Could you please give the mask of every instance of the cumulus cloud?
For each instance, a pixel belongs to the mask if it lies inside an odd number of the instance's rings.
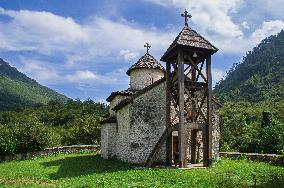
[[[127,61],[133,61],[137,59],[139,55],[139,53],[137,52],[133,52],[129,50],[122,50],[119,52],[122,57],[123,55],[123,58]]]
[[[249,29],[250,27],[247,21],[243,21],[239,23],[233,22],[233,14],[237,14],[240,8],[243,8],[247,3],[242,0],[233,0],[229,1],[217,0],[212,1],[206,0],[146,0],[146,1],[158,4],[170,8],[175,7],[181,11],[183,11],[185,7],[193,16],[190,21],[192,27],[195,29],[208,39],[220,49],[220,53],[227,54],[243,54],[249,50],[266,37],[276,34],[283,28],[283,21],[279,20],[275,20],[265,21],[253,32],[251,34],[245,35],[242,29]],[[274,3],[269,3],[271,8],[270,10],[272,13],[273,9],[272,6],[278,6],[282,4],[279,2],[284,0],[278,0]],[[262,5],[268,2],[261,0],[257,0],[258,3],[254,2],[252,4],[260,4]],[[282,15],[282,8],[281,13]]]
[[[67,75],[66,76],[67,80],[74,83],[84,83],[91,82],[100,81],[100,83],[103,83],[110,82],[112,83],[118,80],[117,79],[116,77],[111,77],[103,75],[100,75],[89,70],[79,70],[74,73],[75,74]]]
[[[9,22],[1,23],[0,21],[0,50],[7,51],[34,51],[41,54],[47,55],[60,53],[66,58],[66,62],[73,63],[86,60],[94,59],[98,56],[116,56],[123,55],[124,59],[128,61],[137,57],[139,51],[144,50],[143,46],[146,41],[150,41],[153,47],[154,52],[164,48],[169,44],[172,34],[156,31],[154,27],[152,29],[140,27],[132,24],[124,20],[114,21],[100,17],[94,17],[85,23],[78,23],[70,17],[62,17],[49,12],[24,10],[14,11],[1,8],[0,11],[0,15],[5,15],[11,18]],[[121,49],[132,49],[128,52],[124,51]]]
[[[274,35],[278,33],[283,29],[284,29],[284,22],[280,20],[276,20],[272,21],[264,21],[261,27],[261,28],[258,29],[254,31],[251,35],[251,39],[254,43],[258,43],[260,40],[271,35]]]
[[[212,80],[213,86],[214,88],[215,84],[223,78],[224,78],[225,74],[225,72],[223,70],[214,68],[212,70]]]
[[[191,22],[193,22],[198,28],[203,33],[207,32],[224,37],[240,37],[243,35],[238,25],[234,23],[229,15],[232,12],[236,11],[237,8],[242,4],[242,0],[231,0],[229,1],[217,0],[212,1],[204,0],[152,0],[146,0],[148,1],[169,7],[175,7],[183,11],[185,8],[189,10],[190,14],[192,14]]]
[[[247,21],[243,21],[241,24],[241,26],[245,29],[250,29],[250,27]]]
[[[94,85],[102,84],[106,84],[106,83],[110,84],[114,83],[118,81],[122,75],[120,69],[112,71],[108,73],[104,74],[99,74],[94,72],[90,70],[74,70],[76,71],[71,70],[69,73],[65,71],[56,69],[48,62],[36,59],[21,57],[20,59],[21,65],[19,68],[20,71],[25,73],[29,76],[33,78],[43,84],[54,84],[73,83],[77,84],[88,83],[94,83]]]
[[[0,7],[0,14],[10,18],[4,21],[0,21],[0,51],[26,52],[27,51],[49,57],[60,56],[61,62],[56,62],[52,65],[48,62],[25,58],[21,62],[25,62],[22,67],[22,71],[31,75],[42,83],[47,83],[64,81],[76,84],[86,82],[114,83],[121,80],[126,85],[125,73],[120,70],[107,70],[103,73],[91,70],[87,67],[82,67],[82,62],[90,62],[98,64],[105,64],[104,60],[110,58],[114,61],[118,58],[122,59],[127,62],[135,61],[144,51],[143,45],[147,40],[152,46],[151,51],[154,55],[163,53],[179,32],[167,29],[147,28],[135,23],[122,19],[116,21],[102,17],[94,16],[87,20],[78,22],[72,18],[56,15],[50,12],[22,10],[17,11],[4,9]],[[204,0],[146,0],[170,8],[174,7],[182,11],[186,7],[193,16],[190,22],[191,26],[220,49],[220,53],[227,54],[243,54],[269,35],[278,33],[284,26],[283,20],[266,20],[253,31],[249,34],[244,34],[243,29],[251,29],[247,21],[243,21],[238,23],[232,19],[232,15],[237,13],[239,8],[243,6],[244,0],[233,0],[229,1],[217,0],[212,1]],[[224,75],[222,71],[213,69],[213,73],[214,83]],[[69,66],[74,64],[78,66],[67,73],[62,70],[58,70],[65,68],[62,62]]]
[[[38,53],[47,55],[59,53],[65,57],[65,61],[71,64],[84,61],[94,61],[98,57],[122,56],[125,61],[131,61],[135,60],[143,49],[144,41],[149,41],[152,46],[151,50],[153,53],[160,54],[165,50],[174,38],[178,31],[170,32],[153,28],[145,28],[122,19],[117,21],[95,16],[84,23],[78,23],[70,17],[62,17],[49,12],[30,11],[26,10],[14,11],[1,8],[0,14],[11,17],[10,21],[3,23],[0,22],[0,50],[7,51],[34,51]],[[220,49],[221,53],[241,54],[253,47],[258,42],[262,39],[281,30],[282,24],[282,20],[275,20],[267,21],[250,35],[245,36],[241,28],[249,28],[248,22],[244,21],[238,24],[233,22],[230,14],[238,10],[238,7],[242,5],[243,1],[241,0],[224,1],[220,0],[211,1],[205,0],[192,0],[189,2],[186,0],[147,0],[164,6],[175,7],[179,9],[188,8],[193,16],[192,21],[195,29],[207,38]]]
[[[62,76],[60,76],[57,70],[48,62],[40,60],[29,58],[24,57],[20,57],[20,61],[21,65],[19,68],[20,71],[25,73],[29,76],[43,84],[53,83],[56,82],[56,83],[61,81],[62,80]]]
[[[20,51],[35,51],[46,54],[57,51],[65,52],[72,51],[82,43],[88,40],[83,28],[78,24],[70,17],[63,17],[55,15],[49,12],[45,12],[22,10],[17,11],[7,10],[0,8],[0,14],[8,16],[11,18],[11,21],[3,23],[0,23],[1,35],[1,41],[7,45],[0,46],[1,50]],[[3,39],[2,36],[6,36]]]

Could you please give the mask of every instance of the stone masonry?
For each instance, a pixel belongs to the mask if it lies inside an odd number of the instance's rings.
[[[147,53],[139,59],[137,63],[130,68],[127,73],[130,77],[130,88],[124,91],[114,92],[108,97],[107,101],[110,102],[110,116],[103,122],[101,133],[101,153],[103,158],[108,159],[115,158],[130,163],[143,165],[166,128],[166,83],[164,78],[164,70],[161,64],[148,54]],[[212,147],[213,158],[216,159],[219,157],[219,140],[220,136],[218,111],[219,105],[213,101],[213,108]],[[166,159],[166,142],[159,149],[157,153],[154,157],[156,163],[163,163]],[[202,159],[202,146],[203,148],[202,133],[203,129],[202,126],[198,128],[198,137],[200,141],[197,150],[201,162]],[[186,126],[186,134],[187,146],[190,146],[190,138],[191,130],[197,126],[195,125],[187,123]],[[190,161],[190,147],[187,147],[188,161]],[[200,124],[204,123],[200,119]],[[149,56],[151,57],[149,62]]]

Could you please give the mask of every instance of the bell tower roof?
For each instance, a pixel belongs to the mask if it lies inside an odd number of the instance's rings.
[[[147,47],[147,52],[134,64],[127,70],[126,74],[129,75],[130,75],[130,72],[135,69],[158,69],[164,71],[165,71],[164,67],[149,53],[149,47],[150,47],[148,43],[144,46]]]
[[[181,16],[185,18],[185,25],[182,30],[172,43],[170,46],[161,58],[161,61],[165,61],[164,62],[172,60],[172,56],[175,56],[177,52],[177,48],[187,48],[191,50],[192,51],[200,51],[204,52],[208,54],[213,54],[215,53],[219,50],[207,40],[194,30],[189,27],[188,24],[188,18],[191,18],[191,15],[186,14],[189,12],[185,11],[185,13],[181,15]]]

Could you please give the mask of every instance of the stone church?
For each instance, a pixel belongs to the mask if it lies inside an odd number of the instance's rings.
[[[167,125],[166,114],[166,100],[167,96],[166,81],[166,71],[162,64],[157,61],[149,52],[150,45],[146,44],[147,51],[143,56],[127,70],[126,74],[130,77],[130,87],[125,90],[113,92],[106,100],[110,103],[109,117],[104,120],[101,129],[101,154],[103,158],[108,159],[115,158],[127,162],[135,164],[144,165],[148,163],[150,158],[153,163],[165,163],[167,159],[167,151],[166,140],[161,139],[165,133]],[[204,141],[204,130],[205,123],[202,117],[198,117],[197,122],[185,121],[186,143],[186,159],[187,163],[197,163],[203,161]],[[167,52],[175,45],[183,45],[188,46],[196,50],[200,48],[207,50],[213,49],[215,53],[217,49],[195,31],[186,25],[185,26],[169,48]],[[218,110],[221,105],[212,97],[212,109],[211,113],[212,119],[212,135],[210,151],[212,154],[212,160],[219,158],[219,142],[220,134]],[[170,144],[171,150],[170,155],[174,161],[175,155],[179,153],[178,136],[179,138],[178,125],[178,120],[173,120],[174,124],[173,129],[170,133]],[[175,119],[178,112],[175,112],[174,104],[171,101],[171,118]],[[202,96],[197,93],[194,97],[201,100]],[[185,93],[185,97],[189,99],[192,95]],[[200,53],[196,51],[193,56]],[[185,73],[185,79],[189,79]],[[195,133],[195,137],[191,136]],[[193,103],[188,104],[193,106]],[[161,144],[156,143],[161,142]]]

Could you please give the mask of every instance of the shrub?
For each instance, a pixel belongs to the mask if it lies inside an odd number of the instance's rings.
[[[101,129],[100,121],[102,120],[101,116],[85,114],[87,115],[84,115],[80,118],[78,118],[75,120],[67,131],[68,132],[70,133],[65,136],[65,141],[66,141],[68,145],[77,144],[99,144],[100,142],[100,127]]]
[[[24,153],[43,150],[45,147],[49,145],[48,141],[48,131],[46,127],[34,116],[33,115],[30,115],[22,117],[21,121],[14,124],[12,128],[16,139],[17,148],[17,152],[20,153]]]
[[[1,124],[0,125],[0,157],[6,156],[7,155],[14,154],[16,150],[16,141],[14,137],[13,131],[8,127]]]

